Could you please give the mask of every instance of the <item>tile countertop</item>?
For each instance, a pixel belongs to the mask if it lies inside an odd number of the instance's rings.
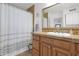
[[[54,35],[49,35],[45,32],[35,32],[32,34],[42,36],[50,38],[54,38],[63,40],[75,42],[73,43],[79,43],[79,35],[75,35],[65,36],[60,36],[56,35],[58,36]]]

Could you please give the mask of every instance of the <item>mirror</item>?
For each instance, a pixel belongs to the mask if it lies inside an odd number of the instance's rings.
[[[78,8],[79,4],[79,3],[58,3],[56,4],[43,9],[43,15],[42,24],[43,22],[42,27],[45,28],[49,28],[62,27],[70,27],[79,26],[79,6]]]

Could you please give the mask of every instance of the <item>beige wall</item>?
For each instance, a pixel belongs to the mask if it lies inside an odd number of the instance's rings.
[[[42,9],[47,5],[44,3],[39,3],[35,4],[35,8],[34,12],[35,10],[34,22],[34,31],[36,31],[36,24],[38,24],[37,32],[38,31],[42,31]]]

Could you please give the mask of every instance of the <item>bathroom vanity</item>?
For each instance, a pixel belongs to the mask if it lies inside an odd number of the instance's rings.
[[[38,32],[37,34],[37,32],[33,33],[33,42],[32,55],[43,56],[75,56],[79,55],[79,6],[78,8],[79,4],[71,3],[73,4],[68,3],[64,4],[66,3],[57,3],[57,4],[47,7],[49,8],[45,8],[41,11],[43,12],[42,23],[42,32]],[[62,33],[59,33],[60,32]]]
[[[32,55],[35,56],[75,56],[79,55],[79,35],[67,35],[69,36],[65,35],[67,36],[63,35],[65,36],[61,35],[57,36],[59,35],[52,35],[45,33],[47,32],[36,33],[38,32],[34,33],[33,34],[33,42]]]

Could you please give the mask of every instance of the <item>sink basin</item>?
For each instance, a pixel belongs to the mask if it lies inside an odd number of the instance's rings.
[[[47,35],[59,36],[70,36],[71,34],[70,33],[66,33],[58,32],[47,32]]]

